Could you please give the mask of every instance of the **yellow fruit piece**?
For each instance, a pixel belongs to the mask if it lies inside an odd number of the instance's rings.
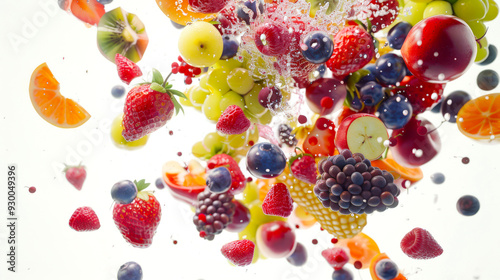
[[[145,135],[145,136],[137,140],[129,142],[125,140],[125,139],[122,135],[123,128],[122,124],[123,118],[123,114],[119,114],[114,120],[111,126],[111,137],[113,141],[113,142],[117,147],[129,150],[132,150],[137,149],[143,146],[147,143],[149,136],[150,135]]]
[[[293,199],[298,205],[302,207],[316,219],[320,223],[322,228],[337,238],[349,238],[353,237],[362,231],[367,222],[367,218],[366,214],[356,215],[344,215],[323,206],[313,192],[314,185],[306,183],[295,178],[290,172],[288,166],[283,173],[276,178],[276,182],[284,183],[288,188]]]

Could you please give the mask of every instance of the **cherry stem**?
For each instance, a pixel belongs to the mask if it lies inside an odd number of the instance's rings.
[[[482,48],[482,45],[480,41],[481,40],[485,37],[488,31],[488,28],[490,27],[487,27],[485,32],[481,37],[476,39],[476,41],[479,45],[480,48]]]
[[[443,124],[447,121],[445,120],[441,121],[441,122],[437,127],[432,130],[427,132],[426,135],[435,131],[443,125],[441,124]]]
[[[165,87],[167,83],[169,78],[172,74],[172,73],[171,71],[165,79],[162,85],[164,87]]]

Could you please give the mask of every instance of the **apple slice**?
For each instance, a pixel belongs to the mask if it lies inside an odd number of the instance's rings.
[[[380,157],[386,149],[384,145],[384,141],[388,140],[389,136],[386,128],[382,121],[374,115],[365,113],[358,113],[346,117],[340,124],[336,133],[335,144],[338,150],[348,149],[353,153],[362,153],[368,160],[374,160]]]

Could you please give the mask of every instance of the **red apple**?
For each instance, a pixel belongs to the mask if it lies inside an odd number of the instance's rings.
[[[339,126],[336,134],[335,143],[336,147],[340,151],[348,148],[352,153],[362,153],[368,160],[374,160],[380,157],[385,150],[384,142],[389,138],[387,130],[382,121],[374,115],[365,113],[359,113],[350,115],[343,119]]]
[[[429,110],[441,100],[443,95],[444,90],[446,83],[431,83],[425,82],[421,80],[414,76],[406,76],[401,83],[399,87],[396,87],[391,91],[395,94],[400,94],[407,97],[412,106],[413,112],[415,115],[425,112],[423,111]]]
[[[418,167],[430,161],[437,155],[441,148],[441,143],[439,135],[432,124],[425,119],[419,117],[415,118],[412,118],[403,128],[392,132],[392,137],[397,137],[397,142],[396,146],[390,148],[393,158],[401,165],[409,167]],[[420,130],[420,135],[417,131],[419,126],[424,126],[428,130],[424,133]]]
[[[436,83],[445,83],[454,80],[462,75],[473,63],[476,56],[477,50],[475,38],[469,26],[464,21],[457,17],[445,15],[437,15],[425,19],[416,24],[410,31],[405,40],[401,50],[402,57],[411,73],[420,79],[424,81]]]
[[[331,120],[321,117],[317,119],[313,129],[306,138],[303,143],[303,149],[306,153],[311,154],[314,156],[333,156],[335,151],[334,139],[335,139],[335,124]]]
[[[246,228],[250,221],[251,216],[250,213],[249,209],[237,200],[232,200],[235,205],[235,210],[232,221],[226,228],[227,231],[234,232],[239,232]]]
[[[296,245],[296,238],[295,234],[293,230],[286,222],[280,221],[275,221],[273,222],[265,223],[258,228],[256,236],[257,243],[259,250],[265,257],[272,258],[285,258],[289,256],[294,252]]]
[[[306,98],[307,104],[312,111],[323,116],[339,110],[342,108],[347,93],[346,86],[342,82],[336,79],[332,78],[319,78],[309,85],[306,89]]]

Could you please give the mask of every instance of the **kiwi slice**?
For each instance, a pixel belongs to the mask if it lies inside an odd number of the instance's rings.
[[[147,47],[149,41],[143,22],[134,14],[128,13],[120,7],[119,7],[104,14],[99,22],[97,30],[97,41],[100,52],[109,60],[114,63],[116,54],[118,53],[137,63],[142,57]]]

